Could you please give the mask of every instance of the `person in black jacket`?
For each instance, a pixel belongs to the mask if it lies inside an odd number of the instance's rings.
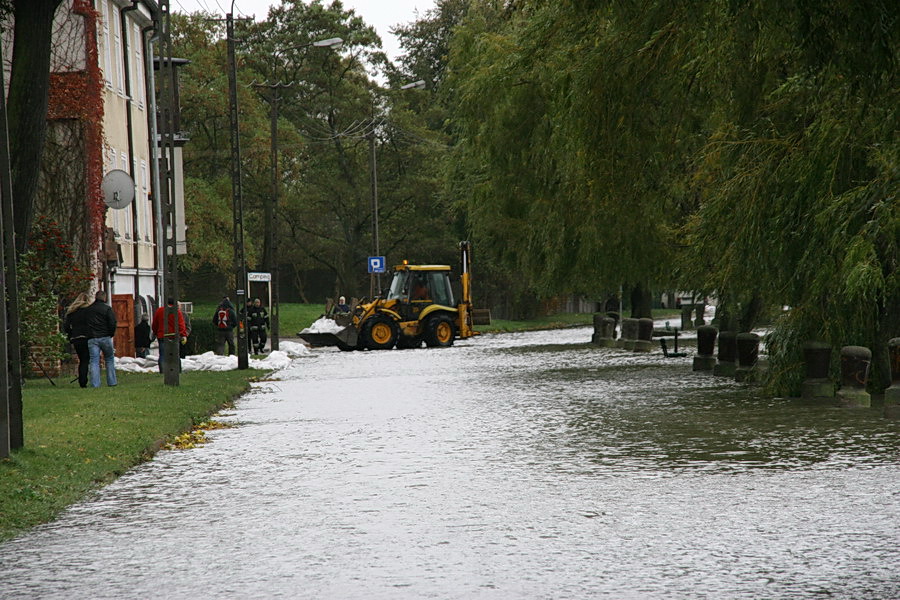
[[[108,387],[117,385],[115,365],[113,338],[115,334],[117,322],[115,315],[111,307],[106,303],[107,297],[106,292],[101,290],[95,293],[95,301],[86,309],[87,315],[87,324],[90,338],[88,344],[90,359],[89,378],[92,387],[100,387],[100,355],[103,354],[106,364],[106,379]]]
[[[89,295],[81,292],[67,308],[64,320],[64,330],[73,346],[78,359],[78,380],[80,387],[85,388],[88,382],[89,356],[88,342],[90,333],[87,322],[88,314],[87,310],[91,303]]]
[[[252,348],[255,353],[262,354],[267,340],[267,329],[269,325],[269,319],[267,309],[263,307],[259,298],[255,298],[248,310],[249,337]]]
[[[150,345],[152,341],[152,333],[149,321],[149,315],[145,313],[141,315],[140,323],[135,326],[134,337],[137,357],[142,358],[146,358],[148,354]]]
[[[222,301],[217,307],[214,312],[212,320],[216,333],[216,346],[215,350],[216,354],[228,356],[235,352],[234,329],[237,325],[237,316],[233,305],[228,297],[224,297]],[[226,343],[227,345],[227,354],[226,351]]]

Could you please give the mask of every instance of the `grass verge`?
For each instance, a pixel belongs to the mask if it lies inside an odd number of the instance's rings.
[[[320,317],[324,313],[325,305],[320,304],[280,303],[279,308],[279,338],[294,338],[298,332],[307,327]],[[208,303],[195,303],[193,307],[193,319],[211,320],[217,305]]]
[[[27,380],[23,394],[25,447],[13,452],[9,459],[0,460],[0,541],[9,539],[28,528],[52,520],[67,506],[82,499],[93,490],[111,481],[135,465],[147,460],[167,440],[185,431],[232,402],[236,397],[248,389],[250,379],[264,375],[262,370],[181,373],[180,386],[165,386],[159,374],[118,373],[119,386],[82,389],[59,378],[55,388],[45,379]]]

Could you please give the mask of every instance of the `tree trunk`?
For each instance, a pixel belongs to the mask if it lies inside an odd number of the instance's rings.
[[[631,318],[652,318],[652,301],[651,292],[644,283],[634,285],[631,292]]]
[[[62,0],[14,0],[15,29],[11,71],[7,109],[10,126],[10,147],[14,210],[14,223],[17,251],[22,252],[26,247],[33,216],[34,197],[37,187],[47,127],[47,117],[53,17]]]
[[[750,333],[757,325],[763,313],[763,304],[759,293],[754,293],[750,301],[742,305],[741,313],[738,322],[738,333]]]

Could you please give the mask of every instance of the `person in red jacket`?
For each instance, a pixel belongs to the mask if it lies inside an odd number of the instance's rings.
[[[165,313],[166,307],[159,307],[155,312],[152,324],[152,329],[155,336],[159,342],[159,360],[158,358],[159,371],[162,372],[164,359],[166,353],[167,345],[175,343],[176,345],[174,353],[177,358],[179,355],[177,344],[186,342],[188,334],[183,314],[180,308],[175,307],[175,300],[170,298],[167,301],[167,306],[176,310],[178,323],[176,328],[175,319],[175,314],[170,314],[166,324]]]

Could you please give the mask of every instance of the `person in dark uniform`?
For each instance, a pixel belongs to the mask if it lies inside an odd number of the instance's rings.
[[[263,353],[267,338],[267,329],[269,326],[269,318],[267,310],[263,307],[259,298],[255,298],[248,310],[248,321],[250,345],[255,353],[259,354]]]

